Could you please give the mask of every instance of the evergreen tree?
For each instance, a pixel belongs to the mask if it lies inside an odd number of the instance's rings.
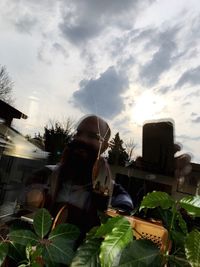
[[[58,122],[52,123],[51,122],[51,126],[47,126],[44,128],[45,132],[44,135],[44,139],[45,151],[48,151],[49,153],[48,164],[53,164],[57,163],[60,159],[65,146],[70,141],[72,134],[73,125],[73,121],[69,118],[68,118],[65,124],[66,125],[63,125],[57,121]]]
[[[125,164],[128,160],[129,157],[124,147],[123,146],[123,141],[124,140],[120,139],[119,133],[116,133],[115,137],[110,141],[110,150],[108,152],[108,161],[109,163],[114,165],[125,166]]]

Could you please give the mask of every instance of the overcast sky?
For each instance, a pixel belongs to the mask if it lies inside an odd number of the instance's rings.
[[[124,141],[131,139],[137,144],[136,155],[141,154],[142,132],[142,125],[145,120],[165,118],[172,118],[175,123],[175,140],[183,144],[183,150],[192,153],[194,162],[200,162],[200,29],[200,0],[194,0],[159,0],[43,0],[0,0],[0,64],[5,65],[14,83],[14,89],[15,107],[29,116],[27,122],[19,122],[15,125],[25,134],[41,131],[50,118],[62,120],[68,117],[78,120],[83,114],[94,113],[104,117],[111,126],[113,135],[119,131],[121,136]]]

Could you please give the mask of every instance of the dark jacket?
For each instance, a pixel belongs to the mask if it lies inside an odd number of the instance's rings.
[[[87,193],[87,200],[84,205],[80,208],[69,201],[67,205],[68,205],[67,216],[67,222],[77,225],[80,229],[83,236],[87,232],[94,226],[99,225],[100,221],[99,220],[98,211],[105,211],[109,203],[109,198],[103,195],[93,192],[92,184],[87,187],[86,191]],[[51,213],[54,218],[58,212],[61,207],[66,203],[63,202],[57,202],[57,197],[59,193],[63,186],[59,173],[60,169],[60,165],[52,166],[47,166],[35,172],[31,178],[27,182],[27,187],[29,191],[33,188],[40,188],[45,194],[45,200],[44,207],[48,209]],[[127,192],[123,189],[121,185],[114,183],[113,187],[112,196],[110,204],[113,208],[119,209],[129,214],[133,209],[133,204],[131,198]]]

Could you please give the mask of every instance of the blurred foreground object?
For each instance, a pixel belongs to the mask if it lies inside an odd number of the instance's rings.
[[[157,121],[146,122],[143,126],[142,143],[142,156],[144,165],[146,170],[151,172],[158,173],[166,175],[173,175],[174,171],[174,124],[172,120],[161,120]]]
[[[47,158],[48,154],[48,153],[44,151],[37,146],[30,142],[23,136],[13,128],[9,127],[2,123],[0,123],[0,155],[4,154],[3,155],[15,157],[30,159],[43,159]]]
[[[10,105],[0,99],[0,118],[4,120],[5,124],[5,125],[10,126],[12,122],[13,119],[22,119],[20,118],[27,119],[28,117],[28,116],[24,114]]]

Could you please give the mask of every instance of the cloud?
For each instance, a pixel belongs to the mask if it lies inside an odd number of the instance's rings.
[[[160,78],[161,74],[170,68],[174,62],[173,57],[177,47],[175,40],[176,35],[178,31],[179,30],[175,27],[162,32],[158,33],[158,35],[154,37],[153,41],[156,45],[157,42],[158,49],[152,56],[151,60],[141,67],[140,74],[139,73],[140,78],[147,86],[151,86],[158,82]],[[147,35],[149,34],[147,31]]]
[[[186,135],[176,135],[176,138],[179,139],[187,140],[194,141],[199,141],[200,140],[200,136],[193,137]]]
[[[198,90],[189,94],[185,96],[185,99],[192,98],[190,97],[195,97],[196,98],[200,96],[200,91],[198,88]]]
[[[32,17],[29,15],[24,15],[26,16],[20,17],[18,18],[15,23],[15,28],[16,26],[17,30],[23,33],[28,33],[29,33],[29,35],[34,28],[36,24],[37,26],[38,20],[36,18]]]
[[[175,87],[181,87],[186,84],[195,85],[199,85],[200,83],[200,66],[199,66],[195,68],[192,68],[184,72],[179,79],[176,84]]]
[[[68,54],[65,48],[60,44],[56,42],[55,43],[54,42],[52,46],[54,50],[60,53],[65,57],[68,57]]]
[[[192,119],[192,122],[195,123],[200,123],[200,116],[199,116],[194,119]]]
[[[109,67],[105,72],[101,74],[99,78],[96,79],[84,80],[81,81],[79,90],[75,91],[73,94],[73,101],[74,105],[80,109],[84,109],[87,112],[91,113],[95,113],[108,119],[112,118],[121,112],[125,107],[123,101],[122,94],[128,89],[129,85],[128,79],[124,73],[119,72],[118,73],[114,67]]]
[[[52,65],[54,63],[55,65],[55,62],[59,57],[64,60],[66,60],[69,56],[69,55],[66,49],[60,43],[56,42],[51,43],[51,41],[47,39],[44,39],[37,51],[37,56],[38,60],[48,65]]]
[[[171,90],[171,87],[169,86],[162,86],[158,88],[156,88],[155,92],[160,94],[163,95],[167,93]]]
[[[192,105],[191,104],[191,102],[185,102],[181,105],[186,106]]]
[[[55,17],[55,10],[56,10],[55,6],[58,5],[58,2],[53,0],[45,0],[41,1],[29,0],[30,1],[24,0],[19,0],[21,1],[15,0],[4,0],[6,1],[1,1],[0,5],[1,9],[1,15],[5,16],[6,20],[12,22],[17,30],[22,33],[26,33],[30,34],[35,27],[38,26],[37,30],[43,30],[47,28],[48,28],[49,23],[48,22],[50,17],[54,14],[54,19]]]
[[[62,18],[62,22],[58,25],[63,35],[66,39],[74,44],[79,45],[84,42],[96,37],[100,33],[106,29],[110,27],[115,27],[123,29],[128,29],[132,28],[135,18],[141,8],[148,5],[149,3],[153,2],[152,0],[144,1],[134,0],[136,1],[128,0],[124,1],[118,0],[112,1],[114,0],[83,0],[85,1],[79,0],[68,1],[64,0],[61,2]]]

